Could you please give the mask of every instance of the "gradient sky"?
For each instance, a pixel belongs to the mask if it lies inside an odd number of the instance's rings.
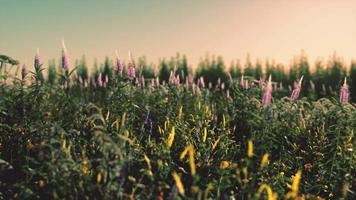
[[[90,64],[96,57],[100,62],[107,56],[114,57],[114,52],[117,48],[121,57],[127,58],[127,51],[131,50],[134,57],[145,55],[149,61],[157,62],[159,58],[173,56],[178,52],[186,54],[190,63],[194,65],[207,53],[218,55],[222,55],[227,63],[238,58],[245,60],[247,52],[251,54],[252,58],[274,58],[279,62],[288,64],[293,56],[298,55],[303,48],[312,62],[319,57],[326,58],[335,51],[347,61],[356,56],[356,0],[225,0],[104,0],[0,0],[0,54],[10,55],[31,67],[36,48],[40,49],[41,57],[45,63],[52,58],[59,58],[61,50],[61,37],[65,39],[67,48],[71,59],[80,58],[84,53]]]

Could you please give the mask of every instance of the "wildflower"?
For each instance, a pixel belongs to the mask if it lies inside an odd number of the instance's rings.
[[[121,63],[119,55],[117,50],[115,50],[116,60],[116,69],[118,73],[119,71],[120,76],[122,76],[123,68],[123,64]]]
[[[41,179],[38,183],[40,188],[43,188],[45,186],[45,182],[42,180]]]
[[[248,149],[247,153],[248,157],[252,157],[253,155],[253,144],[252,140],[248,140]]]
[[[274,194],[270,186],[264,183],[262,184],[261,184],[257,192],[257,197],[259,198],[262,192],[265,190],[267,193],[268,200],[276,200],[278,196],[277,195],[275,192]]]
[[[192,85],[192,92],[195,96],[196,92],[196,86],[194,82]]]
[[[220,136],[214,143],[212,147],[212,150],[214,150],[217,146],[220,140]]]
[[[263,167],[267,165],[269,161],[269,154],[267,153],[265,153],[262,158],[261,163],[261,167]]]
[[[195,161],[194,156],[195,152],[194,154],[194,148],[192,144],[190,144],[190,146],[189,144],[181,154],[180,156],[180,160],[184,159],[184,158],[188,152],[189,154],[189,162],[191,170],[191,175],[193,175],[193,177],[196,173]]]
[[[180,194],[184,196],[185,192],[183,184],[179,175],[174,171],[172,174],[173,177],[175,181],[175,183],[177,187]]]
[[[181,120],[182,119],[183,111],[183,106],[180,106],[178,115],[178,119]]]
[[[88,160],[85,158],[84,158],[82,162],[83,166],[83,169],[82,167],[81,171],[83,174],[88,174],[90,172],[90,168]]]
[[[310,169],[314,166],[310,163],[306,163],[304,166],[305,169]]]
[[[180,82],[180,78],[178,74],[174,79],[174,84],[177,86],[179,86]]]
[[[292,177],[293,183],[292,181],[291,191],[287,193],[286,197],[287,199],[292,198],[296,198],[298,195],[300,181],[302,173],[299,169],[294,177]]]
[[[143,75],[142,74],[141,80],[141,84],[144,89],[145,87],[145,79]]]
[[[243,89],[244,87],[245,82],[244,79],[244,75],[242,75],[240,81],[240,85]]]
[[[38,47],[35,55],[34,64],[35,69],[38,70],[41,65],[42,65],[40,59],[39,50]]]
[[[136,71],[135,66],[133,62],[132,56],[130,50],[129,52],[129,58],[128,69],[127,74],[130,79],[132,79],[136,77]]]
[[[26,77],[27,73],[26,67],[24,64],[21,71],[22,80],[23,79]]]
[[[224,160],[220,162],[220,167],[221,169],[225,169],[229,167],[230,163],[228,161],[224,161]]]
[[[99,183],[100,183],[102,179],[102,176],[100,172],[97,174],[97,180],[96,178],[98,184]]]
[[[203,75],[202,77],[200,77],[198,81],[198,85],[204,88],[205,88],[205,83]]]
[[[200,190],[198,186],[194,185],[192,186],[191,186],[190,190],[192,194],[197,194],[199,191]]]
[[[147,163],[148,169],[148,174],[149,176],[153,176],[152,170],[150,169],[152,169],[151,165],[151,161],[150,160],[147,156],[148,155],[144,155],[145,162]]]
[[[67,72],[69,68],[70,63],[69,62],[69,58],[67,54],[67,50],[64,42],[64,39],[62,39],[62,68]]]
[[[126,112],[124,112],[122,116],[121,123],[121,127],[123,128],[125,124],[126,116]]]
[[[173,126],[171,130],[170,134],[167,141],[167,145],[170,149],[172,147],[175,135],[175,127]]]
[[[207,137],[207,129],[208,128],[204,127],[203,141],[205,144]]]
[[[345,77],[343,86],[342,87],[340,91],[340,101],[343,105],[344,104],[348,103],[349,97],[349,86],[348,86],[346,77]]]
[[[159,77],[156,77],[155,82],[156,80],[156,86],[159,87],[160,85]]]
[[[297,99],[298,99],[301,89],[302,79],[303,81],[303,75],[301,78],[296,84],[292,92],[290,99],[293,101]]]
[[[270,74],[269,79],[267,83],[267,86],[265,87],[263,96],[262,103],[263,107],[267,107],[271,102],[272,96],[272,87],[271,76]]]

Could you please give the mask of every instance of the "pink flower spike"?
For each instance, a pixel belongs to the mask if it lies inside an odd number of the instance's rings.
[[[265,87],[263,96],[262,103],[263,107],[268,107],[266,106],[270,105],[272,97],[272,89],[273,91],[272,86],[271,76],[270,74],[268,81],[267,86]]]
[[[295,86],[292,92],[290,99],[293,101],[297,99],[298,99],[301,89],[302,84],[303,76],[301,78]]]
[[[69,58],[67,52],[67,50],[65,44],[64,39],[62,39],[62,67],[66,72],[69,69],[70,65]]]
[[[39,68],[41,64],[40,57],[39,48],[37,48],[34,61],[34,66],[37,70]]]
[[[342,87],[340,91],[340,101],[343,105],[344,104],[348,103],[349,99],[349,87],[347,83],[347,78],[345,77],[343,86]]]

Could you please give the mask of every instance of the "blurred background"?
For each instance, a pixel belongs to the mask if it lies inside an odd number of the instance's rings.
[[[356,0],[291,0],[287,1],[281,0],[268,1],[264,0],[243,0],[227,1],[199,0],[192,1],[186,0],[175,1],[169,0],[139,0],[135,1],[125,0],[106,0],[102,1],[90,0],[64,0],[58,1],[38,0],[34,1],[22,0],[16,1],[2,0],[0,8],[0,53],[12,56],[28,66],[32,65],[34,53],[39,47],[42,60],[58,59],[60,55],[60,45],[61,37],[65,39],[69,54],[73,61],[85,55],[89,64],[93,64],[96,57],[100,63],[104,61],[105,56],[114,57],[114,52],[117,48],[122,59],[127,59],[127,51],[132,50],[134,58],[145,55],[148,62],[158,63],[160,59],[174,57],[177,52],[186,55],[189,65],[194,68],[208,55],[222,56],[227,64],[239,58],[244,63],[248,53],[252,61],[259,60],[274,59],[278,63],[288,65],[294,60],[293,55],[299,55],[302,48],[312,63],[320,58],[326,59],[336,51],[348,64],[356,51]]]
[[[272,1],[258,0],[214,1],[210,0],[182,1],[144,0],[133,1],[123,0],[119,1],[109,0],[104,1],[84,0],[71,1],[67,0],[59,1],[15,1],[5,0],[1,2],[0,13],[1,26],[0,33],[0,54],[9,55],[20,62],[18,66],[26,65],[28,69],[33,70],[33,59],[38,47],[41,63],[46,70],[47,79],[51,84],[56,81],[56,71],[61,68],[61,39],[64,38],[72,67],[78,67],[76,72],[81,79],[86,80],[90,77],[111,77],[117,64],[114,50],[118,50],[121,64],[128,65],[128,51],[132,52],[139,77],[144,77],[148,80],[158,77],[161,81],[168,82],[172,70],[176,70],[183,82],[188,74],[194,74],[195,80],[204,77],[205,83],[215,85],[221,81],[226,82],[230,76],[235,79],[240,79],[243,74],[250,82],[262,80],[272,74],[275,90],[283,91],[287,94],[292,90],[296,80],[303,76],[303,95],[314,99],[332,95],[336,97],[346,75],[351,86],[352,99],[356,100],[356,61],[352,60],[356,50],[356,1],[348,0],[333,1],[329,0],[292,0],[286,1],[278,0]]]

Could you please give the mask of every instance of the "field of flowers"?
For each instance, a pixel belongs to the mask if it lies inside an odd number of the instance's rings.
[[[70,68],[67,56],[63,50],[61,71],[57,72],[56,83],[48,82],[43,73],[45,68],[37,54],[33,69],[23,68],[20,76],[10,77],[2,64],[0,94],[0,199],[214,199],[355,199],[356,154],[354,150],[356,125],[356,105],[349,101],[348,79],[342,80],[338,98],[333,97],[314,100],[299,96],[303,78],[298,79],[292,92],[287,94],[273,90],[273,76],[264,82],[230,78],[212,85],[204,81],[204,77],[196,79],[189,75],[184,76],[172,70],[168,82],[164,83],[157,78],[146,79],[138,73],[132,60],[125,66],[117,60],[117,68],[110,69],[110,75],[84,78],[77,74],[77,68]],[[7,57],[2,57],[9,67],[16,62]]]

